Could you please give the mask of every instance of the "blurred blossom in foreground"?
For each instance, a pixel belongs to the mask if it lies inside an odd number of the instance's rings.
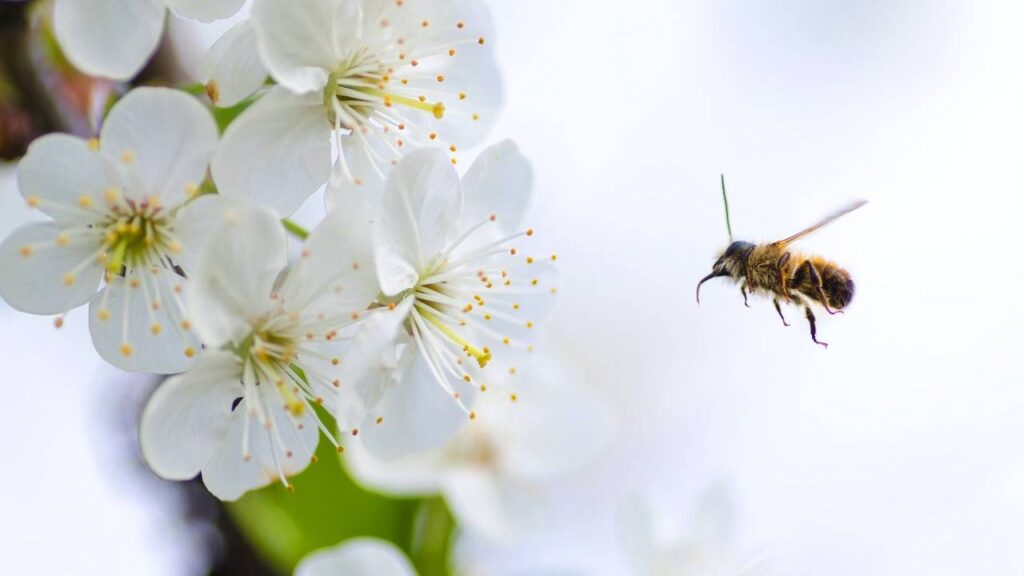
[[[202,255],[185,296],[206,351],[192,370],[161,385],[146,407],[140,427],[143,456],[157,474],[167,479],[186,480],[201,472],[205,484],[214,495],[227,501],[279,479],[289,489],[288,476],[301,472],[313,459],[321,430],[338,445],[314,408],[317,404],[333,412],[340,382],[336,374],[345,345],[339,333],[358,320],[376,293],[370,260],[366,223],[356,211],[334,212],[308,237],[301,259],[278,281],[287,264],[288,239],[273,213],[263,208],[230,206],[221,209],[217,232]],[[361,229],[363,242],[338,242],[339,233]],[[366,314],[398,314],[382,308]]]
[[[595,457],[605,444],[609,434],[610,419],[606,408],[576,383],[572,375],[552,362],[536,362],[516,375],[516,402],[510,406],[504,394],[497,390],[480,395],[478,406],[480,417],[460,432],[451,442],[436,450],[411,455],[392,461],[376,459],[358,443],[350,442],[345,461],[354,477],[371,488],[395,495],[421,495],[442,494],[462,527],[495,543],[506,544],[542,524],[547,506],[542,489]]]
[[[54,27],[57,40],[69,61],[78,69],[90,75],[119,80],[126,80],[136,75],[156,50],[162,36],[168,8],[181,16],[207,22],[229,17],[240,9],[246,0],[56,0],[54,7]]]
[[[259,85],[260,67],[250,59],[254,35],[264,64],[277,84],[241,115],[225,133],[223,144],[213,162],[213,176],[224,195],[247,197],[270,206],[288,216],[329,179],[332,163],[332,141],[339,154],[339,182],[379,191],[387,174],[408,149],[428,145],[443,148],[454,164],[457,150],[480,142],[492,124],[501,102],[501,84],[488,41],[492,28],[489,12],[480,0],[412,0],[401,2],[370,0],[254,0],[251,19],[252,32],[238,26],[216,46],[200,75],[208,77],[207,90],[215,99],[224,93],[230,102]]]
[[[767,574],[760,558],[743,557],[738,554],[732,540],[734,514],[731,496],[725,486],[717,485],[707,489],[702,496],[692,520],[686,523],[651,501],[637,498],[628,502],[622,518],[626,551],[632,559],[636,576],[723,576],[756,575],[763,576]]]
[[[316,551],[305,557],[295,570],[295,576],[416,576],[416,571],[402,551],[392,544],[383,540],[371,538],[358,538],[348,540],[335,547]]]
[[[53,221],[29,224],[14,231],[0,246],[0,296],[13,307],[34,314],[62,314],[90,301],[90,329],[96,349],[105,360],[125,370],[171,373],[186,369],[198,348],[198,341],[189,330],[180,294],[207,232],[202,203],[186,206],[198,190],[217,140],[216,126],[207,110],[186,94],[166,89],[144,88],[133,91],[112,108],[98,139],[86,140],[62,134],[44,136],[34,143],[18,168],[19,189],[28,204],[47,215]]]

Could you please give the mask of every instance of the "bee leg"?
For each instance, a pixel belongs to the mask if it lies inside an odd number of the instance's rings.
[[[816,319],[810,307],[805,304],[805,315],[809,323],[811,336],[813,342],[827,348],[829,343],[819,341],[816,337]]]
[[[785,266],[788,262],[791,256],[789,252],[785,252],[779,259],[777,263],[777,271],[779,279],[779,285],[783,296],[788,302],[792,302],[786,284]]]
[[[744,300],[744,305],[749,308],[750,308],[748,301],[748,295],[746,282],[744,280],[744,283],[740,285],[740,290]]]
[[[834,310],[829,306],[827,297],[823,290],[823,283],[820,274],[812,263],[808,260],[806,263],[813,283],[815,287],[821,303],[826,311],[831,315],[843,312],[840,310]]]
[[[782,312],[780,305],[779,299],[777,298],[773,298],[773,303],[776,310],[778,314],[784,325],[785,326],[791,326],[786,320]]]

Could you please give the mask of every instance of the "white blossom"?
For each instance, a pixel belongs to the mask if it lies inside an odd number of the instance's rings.
[[[427,149],[412,153],[395,168],[386,186],[374,232],[374,256],[381,293],[379,303],[397,309],[402,320],[391,328],[381,327],[355,346],[393,351],[383,356],[367,354],[373,361],[351,368],[348,379],[375,390],[381,401],[376,411],[388,420],[364,440],[378,455],[393,456],[439,446],[476,414],[471,409],[476,394],[514,378],[520,363],[532,352],[537,322],[544,318],[555,298],[553,255],[533,256],[523,248],[534,232],[520,224],[530,196],[531,168],[510,141],[485,150],[461,182],[452,165],[441,151]]]
[[[78,69],[90,75],[119,80],[131,78],[137,74],[156,50],[162,36],[168,8],[178,15],[204,22],[209,22],[231,16],[241,8],[246,0],[56,0],[54,7],[54,25],[56,38],[68,60]]]
[[[338,443],[312,406],[321,404],[332,413],[337,406],[336,397],[343,384],[337,375],[345,354],[346,328],[360,319],[376,295],[367,217],[355,211],[334,211],[309,235],[298,262],[286,270],[288,241],[276,217],[264,208],[234,207],[223,210],[217,231],[201,256],[186,294],[196,329],[207,349],[193,369],[160,385],[144,411],[140,434],[143,455],[156,474],[169,479],[188,479],[201,472],[205,484],[214,495],[227,501],[278,479],[289,488],[287,477],[302,471],[314,457],[321,430],[337,447]],[[381,308],[366,315],[391,315],[391,310]]]
[[[196,100],[181,92],[155,88],[134,89],[111,109],[98,138],[88,141],[67,135],[47,135],[35,141],[18,167],[19,190],[29,205],[47,214],[52,220],[25,225],[11,234],[0,247],[0,296],[14,308],[36,314],[62,314],[90,301],[90,328],[95,346],[104,359],[124,369],[168,373],[184,370],[199,349],[181,302],[181,294],[195,258],[208,232],[207,218],[223,200],[214,198],[195,199],[217,140],[216,127],[210,114]]]
[[[623,520],[625,543],[637,576],[733,576],[766,574],[765,567],[759,557],[745,557],[740,554],[733,540],[734,514],[731,493],[722,485],[712,485],[703,493],[689,522],[685,522],[667,512],[663,505],[657,505],[649,498],[636,497],[627,503]]]
[[[339,180],[346,185],[378,191],[391,167],[409,150],[423,145],[443,149],[453,163],[460,148],[478,143],[492,122],[501,99],[501,86],[490,48],[491,25],[489,13],[480,0],[254,0],[251,22],[264,64],[277,84],[230,125],[213,163],[213,177],[224,194],[250,198],[288,215],[327,181],[336,151]],[[231,81],[231,92],[242,93],[253,88],[255,74]],[[224,91],[225,78],[216,83]]]
[[[480,417],[440,448],[391,460],[377,458],[357,442],[349,442],[345,460],[354,478],[374,489],[401,496],[425,496],[441,493],[464,530],[504,545],[541,525],[548,505],[544,489],[554,481],[590,461],[604,445],[609,435],[610,420],[607,410],[576,383],[572,375],[550,363],[525,368],[518,374],[512,391],[493,391],[479,396],[477,407]]]
[[[389,542],[373,538],[353,538],[345,541],[334,547],[316,551],[306,556],[296,568],[295,576],[415,576],[416,572],[409,560],[401,550]]]

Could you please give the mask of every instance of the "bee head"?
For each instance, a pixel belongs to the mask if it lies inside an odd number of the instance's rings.
[[[698,284],[696,292],[698,305],[701,285],[708,280],[718,277],[727,276],[738,278],[745,274],[745,264],[748,256],[754,248],[754,244],[742,241],[733,241],[726,249],[715,262],[711,273],[703,278]]]

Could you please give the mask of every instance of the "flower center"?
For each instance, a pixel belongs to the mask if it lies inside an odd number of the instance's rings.
[[[96,226],[105,231],[103,242],[105,250],[99,258],[104,261],[108,274],[123,274],[126,267],[138,268],[159,260],[162,253],[175,253],[181,250],[181,245],[173,236],[170,224],[171,219],[156,197],[140,203],[121,197],[111,190],[107,192],[110,208],[104,220]]]
[[[272,384],[277,388],[288,411],[294,416],[301,416],[308,406],[303,396],[308,384],[302,371],[293,363],[297,353],[297,347],[294,339],[277,331],[271,326],[275,322],[271,321],[257,326],[237,347],[235,351],[242,360],[247,370],[251,370],[255,378],[254,384]]]

